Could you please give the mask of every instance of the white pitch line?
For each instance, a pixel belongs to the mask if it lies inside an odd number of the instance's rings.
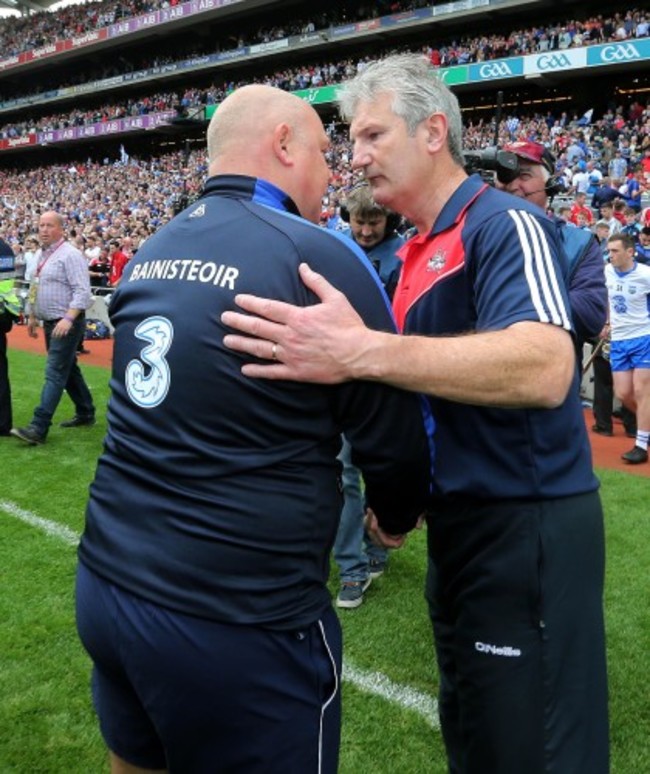
[[[44,532],[48,535],[59,539],[71,546],[76,546],[79,541],[79,535],[67,527],[46,519],[40,517],[35,514],[21,508],[14,503],[6,501],[0,500],[0,509],[10,515],[29,525],[37,528]]]
[[[361,670],[346,660],[343,665],[343,680],[348,681],[364,692],[383,698],[390,702],[417,713],[434,729],[439,729],[439,724],[437,700],[432,696],[393,682],[382,673]],[[57,538],[71,546],[76,546],[79,541],[79,535],[67,527],[43,518],[8,501],[0,500],[0,510],[42,531],[49,536]]]
[[[363,691],[383,698],[392,703],[397,704],[406,709],[411,710],[422,716],[431,727],[438,730],[440,726],[437,701],[433,696],[393,682],[382,673],[376,672],[364,671],[354,666],[348,661],[344,661],[343,668],[343,679],[351,683]]]

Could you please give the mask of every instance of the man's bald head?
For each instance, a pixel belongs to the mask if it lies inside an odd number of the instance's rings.
[[[255,84],[241,87],[227,97],[216,110],[210,122],[207,135],[208,155],[211,167],[230,164],[232,159],[244,157],[244,160],[255,156],[269,139],[277,126],[284,123],[293,128],[299,127],[309,113],[314,111],[308,104],[294,95],[270,86]]]
[[[39,236],[42,247],[48,247],[57,242],[64,237],[65,219],[57,211],[49,210],[41,214],[39,221]]]
[[[255,84],[242,87],[228,96],[216,111],[209,124],[207,136],[210,175],[231,174],[262,178],[275,185],[289,195],[305,218],[317,222],[321,206],[321,199],[326,190],[329,177],[329,171],[323,155],[329,143],[320,118],[311,105],[294,95],[273,87]]]

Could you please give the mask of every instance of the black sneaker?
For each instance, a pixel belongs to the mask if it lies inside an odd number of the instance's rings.
[[[336,602],[338,608],[352,609],[361,605],[363,601],[363,596],[372,580],[369,576],[365,581],[344,581],[341,586]]]
[[[612,437],[613,433],[612,428],[608,429],[597,424],[592,425],[592,432],[605,436]]]
[[[648,452],[640,447],[635,445],[633,449],[621,455],[622,459],[626,462],[630,464],[639,464],[644,463],[648,461]]]
[[[96,421],[94,416],[84,417],[76,415],[71,419],[60,423],[60,427],[65,428],[72,428],[86,426],[90,426],[94,425]]]
[[[41,445],[45,443],[45,436],[40,433],[31,425],[23,428],[11,428],[11,434],[30,445]]]
[[[368,565],[369,577],[374,580],[382,576],[386,568],[386,561],[381,561],[377,559],[369,559]]]

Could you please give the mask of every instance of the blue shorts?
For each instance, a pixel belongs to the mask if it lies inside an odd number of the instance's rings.
[[[642,336],[636,338],[611,342],[610,357],[610,363],[612,371],[628,371],[641,368],[650,368],[650,336]]]
[[[150,603],[105,581],[80,563],[77,576],[77,628],[83,644],[94,662],[92,682],[93,698],[102,734],[111,751],[134,766],[153,769],[167,768],[172,774],[333,774],[337,771],[340,734],[341,631],[337,616],[331,608],[309,628],[293,631],[279,631],[220,623],[181,614]]]

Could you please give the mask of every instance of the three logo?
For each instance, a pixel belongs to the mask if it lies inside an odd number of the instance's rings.
[[[165,357],[172,343],[174,330],[170,319],[157,315],[147,318],[138,324],[134,331],[136,337],[148,343],[140,352],[140,358],[135,358],[127,365],[125,373],[125,385],[130,399],[141,408],[150,409],[160,405],[166,397],[170,386],[171,374],[169,365]]]

